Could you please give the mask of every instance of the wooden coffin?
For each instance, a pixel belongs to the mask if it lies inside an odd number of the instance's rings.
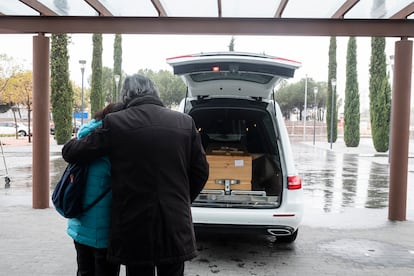
[[[208,189],[221,190],[225,189],[225,180],[230,181],[230,190],[251,190],[252,166],[252,157],[248,155],[207,155],[207,159],[209,164],[210,171],[209,178],[204,188],[204,189]]]

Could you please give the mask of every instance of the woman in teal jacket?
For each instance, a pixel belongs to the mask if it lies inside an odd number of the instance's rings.
[[[73,238],[77,255],[77,262],[78,266],[77,275],[88,276],[114,276],[119,275],[120,266],[117,264],[110,263],[106,258],[107,252],[110,221],[110,211],[112,199],[112,193],[110,190],[111,165],[108,157],[102,157],[90,163],[89,167],[85,195],[83,205],[87,206],[105,192],[106,194],[98,203],[79,217],[70,219],[68,221],[67,233]],[[102,126],[102,120],[106,114],[122,109],[122,104],[110,104],[101,111],[96,113],[93,119],[89,123],[82,125],[77,134],[77,138],[80,139],[88,134],[96,128]]]

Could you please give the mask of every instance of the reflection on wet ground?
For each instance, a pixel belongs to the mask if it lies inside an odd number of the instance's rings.
[[[388,204],[389,176],[389,166],[387,156],[367,156],[355,154],[341,153],[319,148],[296,142],[292,144],[296,165],[300,176],[302,177],[306,203],[313,208],[317,208],[327,212],[339,212],[345,208],[371,208],[375,209],[386,208]],[[408,183],[408,191],[411,187]]]
[[[31,152],[25,151],[9,151],[4,153],[4,158],[0,164],[0,176],[4,176],[7,174],[11,179],[11,188],[28,188],[32,187],[32,157]],[[49,166],[50,170],[50,183],[52,190],[59,179],[65,168],[67,163],[62,159],[60,152],[51,152],[50,157],[50,162]]]

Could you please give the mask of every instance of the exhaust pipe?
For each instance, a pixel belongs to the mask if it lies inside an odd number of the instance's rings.
[[[287,236],[292,234],[289,230],[285,229],[267,229],[267,231],[270,235],[275,236]]]

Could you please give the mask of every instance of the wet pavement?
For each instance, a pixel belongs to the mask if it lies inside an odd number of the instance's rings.
[[[313,208],[321,210],[325,213],[337,213],[347,209],[386,209],[388,205],[389,175],[389,159],[387,153],[377,153],[370,144],[368,139],[364,139],[360,150],[357,148],[350,149],[341,144],[333,146],[333,150],[328,149],[328,144],[318,143],[315,147],[310,143],[293,143],[293,149],[298,170],[304,182],[304,188],[306,203]],[[414,155],[409,153],[408,166],[407,193],[407,210],[414,210]]]
[[[296,241],[292,244],[279,244],[271,237],[265,236],[204,234],[198,236],[198,248],[201,255],[186,264],[186,275],[332,275],[414,275],[414,189],[413,185],[414,158],[409,158],[407,210],[407,222],[390,222],[387,218],[389,165],[387,154],[377,154],[373,148],[370,139],[362,139],[359,148],[346,148],[340,140],[333,144],[333,149],[329,150],[329,143],[318,141],[315,146],[310,142],[293,141],[292,146],[299,174],[303,179],[305,206],[305,215]],[[0,275],[75,275],[75,254],[71,240],[65,233],[66,221],[51,208],[43,210],[35,210],[31,208],[31,146],[13,146],[5,145],[3,149],[9,176],[12,180],[10,189],[4,189],[4,185],[0,181]],[[52,140],[50,151],[51,190],[66,165],[60,155],[61,146],[54,145]],[[0,160],[0,176],[5,175],[4,161]]]
[[[304,182],[304,189],[307,199],[311,200],[312,207],[323,209],[324,212],[337,212],[347,207],[354,208],[382,208],[387,207],[388,195],[389,170],[388,157],[358,156],[358,154],[350,153],[339,153],[319,148],[313,148],[306,144],[294,144],[294,149],[298,170]]]

